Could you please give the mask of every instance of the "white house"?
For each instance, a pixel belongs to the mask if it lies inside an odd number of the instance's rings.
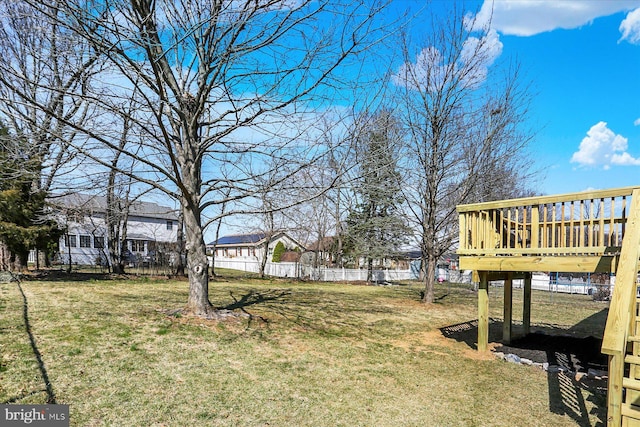
[[[216,262],[221,261],[258,261],[262,260],[265,254],[265,245],[267,237],[265,233],[256,233],[252,234],[245,234],[225,236],[207,245],[208,252],[215,257]],[[297,250],[304,251],[304,247],[284,232],[277,232],[269,240],[266,251],[268,261],[271,261],[274,249],[278,242],[282,242],[287,250]]]
[[[104,265],[108,262],[107,233],[105,220],[106,208],[106,197],[81,194],[71,194],[53,198],[49,201],[54,210],[54,216],[62,228],[67,231],[60,241],[59,250],[60,263],[82,265]],[[178,217],[174,209],[149,202],[135,201],[130,205],[127,224],[126,246],[128,250],[130,260],[148,260],[158,253],[161,247],[175,244],[177,237]]]

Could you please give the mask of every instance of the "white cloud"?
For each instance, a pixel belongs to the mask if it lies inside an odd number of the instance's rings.
[[[634,121],[634,126],[640,126],[640,118],[639,118]]]
[[[635,44],[640,44],[640,8],[639,8],[627,14],[626,18],[621,22],[619,29],[622,35],[620,40],[626,40],[630,43]]]
[[[431,91],[442,90],[445,80],[451,80],[451,72],[459,74],[465,87],[472,88],[481,85],[487,77],[488,69],[502,53],[503,45],[496,30],[489,30],[487,34],[480,37],[471,36],[463,43],[457,63],[452,68],[450,63],[446,63],[446,59],[436,47],[430,46],[422,50],[416,57],[415,63],[406,63],[401,65],[397,73],[392,76],[392,80],[396,85]],[[483,61],[478,61],[479,57]]]
[[[640,158],[635,158],[631,156],[628,152],[624,152],[620,154],[613,154],[611,158],[611,163],[615,165],[636,165],[636,166],[640,165]]]
[[[477,16],[474,27],[478,28],[491,22],[491,27],[503,34],[508,35],[529,36],[558,29],[573,29],[588,24],[597,18],[640,7],[640,0],[619,0],[597,1],[571,0],[485,0]],[[638,18],[634,17],[624,26],[631,26],[630,37],[634,34],[638,37],[637,26]],[[625,39],[625,32],[621,24],[621,29]]]
[[[613,165],[640,165],[640,158],[636,158],[627,152],[628,144],[628,139],[620,135],[615,133],[607,127],[607,123],[601,121],[589,129],[586,136],[581,142],[578,151],[572,154],[571,163],[577,163],[584,166],[601,166],[605,169],[609,169]]]

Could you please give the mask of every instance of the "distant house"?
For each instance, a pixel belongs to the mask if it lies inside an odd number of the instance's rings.
[[[271,261],[273,250],[278,242],[282,242],[287,250],[296,250],[305,251],[304,247],[284,232],[279,232],[272,235],[267,244],[267,235],[263,233],[244,234],[225,236],[207,245],[208,253],[215,256],[215,260],[262,260],[265,254],[265,245],[266,247],[267,261]]]
[[[64,264],[85,265],[105,265],[109,262],[107,242],[106,213],[106,197],[81,194],[72,194],[49,199],[54,217],[66,232],[59,242],[59,261]],[[149,202],[135,201],[130,204],[127,225],[127,232],[125,244],[130,262],[143,261],[148,262],[161,255],[167,257],[177,239],[178,217],[174,209]]]

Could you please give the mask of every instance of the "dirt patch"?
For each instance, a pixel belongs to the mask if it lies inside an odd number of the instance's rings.
[[[568,369],[573,372],[588,372],[589,368],[601,371],[607,370],[608,358],[601,353],[602,340],[591,336],[582,338],[570,336],[544,334],[540,333],[532,333],[524,337],[514,340],[508,345],[502,344],[495,347],[495,351],[507,354],[515,354],[521,358],[525,358],[538,363],[547,363]]]
[[[448,354],[438,349],[447,350],[445,349],[461,352],[463,357],[475,360],[488,360],[494,358],[493,354],[489,352],[485,352],[481,353],[465,345],[462,345],[444,336],[440,329],[431,331],[410,335],[400,340],[393,341],[394,346],[408,350],[413,350],[429,352],[442,355]],[[489,345],[491,349],[495,344],[493,343]]]

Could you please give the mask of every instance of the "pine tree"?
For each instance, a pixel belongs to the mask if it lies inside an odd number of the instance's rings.
[[[398,253],[399,249],[407,239],[408,229],[402,216],[401,208],[400,177],[396,165],[396,146],[400,136],[398,127],[390,112],[383,111],[370,117],[363,117],[362,121],[367,128],[356,141],[357,160],[360,171],[360,177],[355,189],[358,202],[347,218],[347,232],[345,248],[357,262],[361,257],[365,259],[368,272],[367,281],[373,281],[373,260],[382,260]]]
[[[4,248],[0,268],[4,269],[20,270],[26,267],[30,250],[35,249],[49,253],[54,250],[58,240],[62,234],[54,221],[45,218],[44,212],[45,206],[45,193],[34,184],[39,177],[39,164],[30,157],[19,137],[12,136],[5,127],[0,126],[0,245]]]

